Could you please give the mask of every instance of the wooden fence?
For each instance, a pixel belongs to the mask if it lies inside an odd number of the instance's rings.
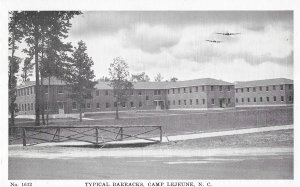
[[[45,143],[71,142],[69,141],[78,142],[83,142],[97,146],[104,147],[105,145],[114,143],[126,140],[142,140],[139,142],[146,143],[157,143],[162,142],[162,127],[160,126],[130,125],[132,126],[106,126],[88,125],[60,126],[55,125],[51,126],[32,126],[12,127],[9,129],[10,131],[9,139],[9,144],[16,144],[20,143],[24,146],[30,146]],[[159,138],[154,138],[159,132]]]

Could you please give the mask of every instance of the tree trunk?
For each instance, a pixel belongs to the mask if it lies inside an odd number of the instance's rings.
[[[50,106],[50,86],[51,76],[48,76],[48,93],[47,104],[48,108],[46,117],[47,119],[47,124],[48,126],[49,118],[49,111],[51,107]]]
[[[80,122],[82,122],[82,115],[81,104],[79,104],[79,108],[80,116]]]
[[[38,44],[39,40],[38,33],[38,28],[39,27],[35,26],[35,38],[34,36],[35,42],[34,50],[35,58],[35,66],[36,80],[35,95],[36,93],[35,102],[36,103],[35,110],[36,119],[35,121],[35,125],[38,126],[40,125],[40,94],[39,77],[39,73],[38,56]]]
[[[16,98],[12,97],[12,92],[11,94],[13,87],[13,71],[12,69],[14,61],[14,55],[15,49],[14,34],[12,37],[13,42],[12,40],[12,49],[11,60],[9,74],[9,93],[10,101],[9,99],[10,104],[9,102],[10,108],[9,106],[11,117],[10,122],[11,124],[9,125],[14,126],[14,114],[15,106],[14,108],[15,99]]]
[[[116,114],[115,119],[119,119],[118,105],[119,105],[117,101],[116,104]]]
[[[44,97],[45,93],[44,95],[44,88],[43,81],[44,77],[41,72],[41,103],[40,101],[41,107],[42,122],[43,125],[45,125],[45,118],[44,114],[45,112]],[[49,93],[48,94],[49,96]]]

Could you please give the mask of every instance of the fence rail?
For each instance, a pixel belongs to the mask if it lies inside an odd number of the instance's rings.
[[[67,142],[71,141],[76,142],[83,142],[97,146],[103,147],[108,144],[114,143],[126,140],[143,140],[140,142],[157,143],[162,142],[162,127],[158,125],[139,125],[117,126],[108,126],[86,125],[67,126],[63,125],[50,125],[48,126],[30,126],[14,127],[10,127],[10,133],[9,140],[10,144],[21,143],[25,146],[31,146],[44,143],[50,143]],[[159,132],[159,138],[154,138],[152,137]]]

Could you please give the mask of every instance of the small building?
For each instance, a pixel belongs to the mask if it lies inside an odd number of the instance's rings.
[[[257,105],[261,106],[266,105],[264,106],[273,105],[284,105],[293,104],[294,93],[293,80],[282,78],[278,78],[274,79],[270,79],[250,81],[236,82],[235,87],[235,100],[236,106],[253,106]]]

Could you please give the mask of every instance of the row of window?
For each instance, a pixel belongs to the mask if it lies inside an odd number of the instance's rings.
[[[169,99],[168,104],[169,105],[179,105],[184,104],[182,105],[187,105],[187,100],[182,100],[177,100],[177,103],[176,100],[173,100],[172,103]],[[191,100],[190,98],[189,103],[189,105],[199,105],[201,100],[197,99],[196,98],[194,103],[192,98]],[[227,100],[228,105],[229,104],[231,103],[231,99],[229,97]],[[203,98],[201,104],[203,104],[203,106],[206,102],[205,98],[204,100]],[[211,104],[215,104],[215,99],[211,99]],[[182,101],[184,102],[182,103],[181,101]]]
[[[24,104],[19,104],[18,107],[19,111],[33,111],[34,109],[34,104],[32,103],[28,103]]]
[[[141,101],[139,101],[137,106],[135,106],[134,102],[132,101],[130,101],[129,104],[129,106],[133,108],[133,107],[142,107],[143,105]],[[82,106],[82,108],[86,108],[90,109],[91,108],[91,104],[89,103],[85,103],[87,104],[82,104],[81,108]],[[74,110],[78,108],[78,106],[77,102],[73,102],[72,105],[72,109],[74,109]],[[105,108],[109,108],[111,107],[111,103],[107,102],[105,104]],[[122,102],[121,105],[124,109],[125,108],[127,103],[126,102]],[[99,109],[101,108],[100,103],[96,103],[96,108]],[[117,105],[117,103],[115,102],[113,104],[115,108]]]
[[[257,102],[257,100],[255,96],[252,100],[252,101],[250,100],[252,99],[248,97],[247,100],[247,102],[250,102],[254,101],[252,102]],[[239,100],[237,97],[236,99],[236,103],[242,102],[242,104],[245,100],[246,99],[242,98]],[[280,101],[284,102],[284,96],[280,96]],[[275,96],[273,96],[273,101],[275,102],[277,101],[277,97]],[[270,97],[266,97],[265,101],[270,102]],[[263,102],[263,97],[259,97],[259,102]],[[289,101],[292,101],[292,96],[289,96]]]
[[[195,92],[199,92],[200,89],[198,88],[201,88],[201,91],[204,92],[205,90],[205,86],[197,87],[199,86],[195,86],[193,87],[176,88],[173,88],[169,90],[167,90],[167,93],[170,94],[175,94],[175,92],[178,94],[182,93],[181,92],[182,89],[183,91],[183,93],[187,93],[187,91],[190,93]],[[231,86],[210,86],[210,90],[213,91],[217,90],[218,89],[220,91],[231,91]]]
[[[32,86],[32,87],[23,88],[16,91],[16,95],[19,96],[24,96],[34,94],[35,90],[35,87]]]
[[[252,88],[252,92],[256,92],[257,88],[260,90],[258,91],[263,91],[263,86],[258,86],[260,87],[251,87]],[[239,91],[239,89],[242,94],[244,91],[244,89],[245,88],[236,88],[236,93],[240,92]],[[269,91],[270,89],[269,87],[271,86],[265,86],[264,85],[265,91]],[[288,89],[291,90],[293,89],[293,85],[289,84],[291,85],[288,85]],[[281,87],[278,89],[283,90],[284,90],[284,85],[278,85]],[[274,84],[272,87],[273,90],[276,90],[277,88],[276,84],[275,86]],[[250,93],[250,87],[248,87],[246,88],[245,89],[248,93],[249,91]]]

